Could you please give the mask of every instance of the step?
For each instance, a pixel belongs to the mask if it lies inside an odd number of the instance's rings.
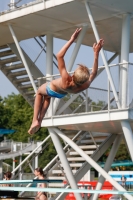
[[[70,155],[79,155],[79,153],[75,151],[73,151],[68,154]],[[83,151],[88,155],[92,155],[94,152],[95,151]]]
[[[26,78],[17,78],[17,80],[15,80],[15,83],[21,83],[26,82],[30,82],[30,81],[29,77],[24,77]]]
[[[70,157],[66,159],[69,161],[84,161],[86,160],[82,157]]]
[[[95,139],[95,137],[105,137],[106,135],[106,137],[110,135],[111,134],[105,133],[92,133],[92,135]],[[91,138],[91,135],[89,134],[88,134],[84,137],[89,138],[87,137]]]
[[[78,146],[82,149],[97,149],[97,146],[99,147],[99,145],[96,146],[96,145],[83,145],[85,146],[81,145],[83,146]]]
[[[0,46],[0,49],[10,48],[7,46],[9,45],[2,45],[4,46]]]
[[[62,174],[64,173],[60,170],[52,170],[52,174]],[[78,171],[76,170],[72,170],[73,173],[76,173]]]
[[[10,76],[15,76],[15,77],[24,75],[28,75],[27,74],[26,70],[20,70],[22,71],[12,72],[11,71]]]
[[[18,86],[18,88],[22,89],[26,89],[33,88],[32,84],[26,84]],[[37,83],[36,86],[38,85]]]
[[[8,58],[6,59],[0,60],[0,63],[1,65],[10,63],[20,61],[20,59],[19,58],[15,56],[15,57]]]
[[[26,95],[34,95],[35,93],[35,91],[33,90],[24,92]]]
[[[48,179],[57,180],[65,180],[67,179],[63,176],[49,176]]]
[[[12,70],[21,69],[25,69],[23,64],[21,63],[17,64],[15,64],[7,66],[6,65],[6,70]]]
[[[89,143],[93,144],[91,143],[94,143],[92,139],[88,140],[86,139],[87,140],[82,140],[80,143],[84,144],[82,143],[86,144],[87,143],[88,144]],[[95,139],[94,137],[94,139],[96,143],[98,142],[102,142],[108,137],[102,137],[104,138],[99,138]]]
[[[64,187],[64,183],[48,183],[48,186],[50,187],[59,188],[57,187],[61,188]]]
[[[82,167],[83,163],[70,163],[70,167],[78,167],[76,168]],[[62,166],[64,165],[60,164],[62,168]]]
[[[11,50],[7,50],[5,51],[1,51],[0,53],[0,57],[5,57],[10,55],[14,55],[14,54]]]

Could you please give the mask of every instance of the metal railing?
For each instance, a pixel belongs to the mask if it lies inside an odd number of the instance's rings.
[[[1,0],[0,3],[0,15],[2,15],[6,13],[20,8],[29,6],[35,4],[46,1],[47,0]]]
[[[105,73],[103,78],[102,73],[98,76],[102,83],[102,80],[105,84],[104,89],[98,86],[101,84],[97,81],[97,78],[94,81],[94,85],[93,83],[91,84],[96,86],[94,87],[90,86],[88,89],[80,93],[78,94],[80,95],[74,94],[68,94],[62,99],[65,103],[62,108],[60,107],[57,112],[56,115],[60,115],[67,114],[67,109],[69,106],[69,112],[68,114],[80,113],[89,112],[93,112],[105,110],[112,111],[110,110],[118,109],[113,92],[110,87],[108,81],[107,76]],[[125,97],[127,102],[126,108],[133,108],[133,96],[132,87],[133,63],[126,63],[127,65],[127,75],[128,79],[126,87],[127,91],[127,97]],[[119,95],[119,90],[120,86],[119,81],[119,71],[121,66],[122,68],[123,64],[124,63],[119,63],[117,64],[109,65],[112,75],[117,94]],[[39,84],[43,82],[43,80],[48,81],[51,79],[55,79],[60,77],[60,73],[55,75],[38,78],[38,82]],[[103,66],[98,68],[100,69],[104,67]],[[74,72],[70,72],[71,75]],[[117,74],[116,76],[116,72],[117,70]],[[53,104],[51,107],[53,108]],[[50,112],[53,113],[53,112],[54,111]],[[71,113],[70,112],[71,109]]]

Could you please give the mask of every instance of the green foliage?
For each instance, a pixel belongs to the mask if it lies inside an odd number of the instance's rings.
[[[16,130],[16,132],[15,133],[8,136],[9,139],[13,139],[15,141],[27,142],[28,141],[28,137],[30,137],[31,136],[27,132],[31,124],[33,113],[33,108],[31,108],[31,107],[20,94],[18,95],[16,95],[12,93],[11,95],[8,95],[8,97],[3,99],[0,103],[0,117],[1,115],[0,120],[1,118],[0,125],[2,127]],[[34,140],[43,140],[48,134],[48,132],[46,128],[42,128],[38,133],[33,136]]]

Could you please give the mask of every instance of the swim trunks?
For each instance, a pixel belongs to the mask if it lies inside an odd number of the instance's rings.
[[[67,94],[68,93],[64,94],[61,94],[54,91],[50,88],[50,84],[49,82],[46,86],[46,91],[48,96],[58,98],[60,99],[66,96]]]

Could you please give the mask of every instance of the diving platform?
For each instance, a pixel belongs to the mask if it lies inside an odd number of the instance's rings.
[[[120,110],[115,110],[107,111],[109,110],[103,111],[98,111],[92,112],[80,113],[64,115],[56,115],[49,118],[47,117],[43,120],[42,125],[42,127],[47,125],[47,127],[57,127],[61,129],[74,130],[80,130],[96,132],[107,133],[112,133],[116,134],[124,132],[123,131],[121,125],[121,120],[128,120],[133,130],[133,110],[131,109],[122,109]]]
[[[74,31],[76,27],[80,27],[85,24],[87,24],[88,28],[84,38],[82,44],[89,46],[92,46],[95,41],[94,33],[85,8],[83,0],[38,0],[25,3],[20,6],[18,4],[17,8],[7,10],[3,10],[0,14],[0,46],[4,45],[8,43],[14,43],[13,39],[10,33],[8,25],[12,25],[19,41],[25,40],[31,38],[38,36],[45,35],[50,33],[54,36],[52,37],[68,40]],[[100,37],[104,38],[105,42],[104,49],[113,52],[119,52],[121,45],[121,41],[122,15],[128,13],[132,15],[133,2],[132,0],[128,0],[128,3],[119,1],[115,2],[115,1],[104,0],[100,1],[99,0],[91,1],[93,0],[88,0]],[[130,46],[130,52],[133,52],[133,39],[131,36]],[[131,20],[131,35],[133,34],[133,20]]]

